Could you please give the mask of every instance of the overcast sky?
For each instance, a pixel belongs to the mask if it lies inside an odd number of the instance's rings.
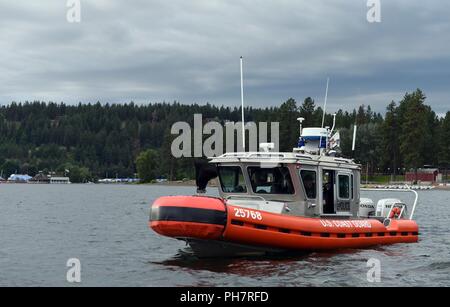
[[[14,101],[39,100],[71,103],[100,101],[113,103],[134,101],[140,103],[178,100],[183,103],[207,103],[235,106],[240,104],[239,56],[244,56],[245,85],[246,104],[254,106],[278,105],[291,96],[300,101],[307,96],[311,96],[322,105],[327,75],[331,77],[329,100],[330,111],[340,108],[350,110],[361,104],[370,104],[375,110],[383,112],[388,102],[401,99],[405,92],[421,88],[428,97],[427,101],[438,114],[449,110],[450,94],[450,1],[381,0],[381,23],[367,23],[367,0],[266,0],[177,0],[157,1],[81,0],[81,23],[69,23],[66,18],[67,0],[0,0],[0,105]]]

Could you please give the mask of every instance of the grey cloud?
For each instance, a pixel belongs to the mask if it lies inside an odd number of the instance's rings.
[[[398,0],[382,1],[382,23],[370,25],[366,20],[366,1],[331,0],[305,1],[206,0],[200,1],[154,1],[82,0],[82,21],[79,25],[66,23],[66,1],[46,0],[37,2],[0,0],[0,103],[37,99],[77,103],[81,101],[126,102],[132,100],[138,102],[173,101],[239,105],[239,56],[245,56],[245,83],[246,101],[253,106],[277,105],[288,97],[294,97],[300,100],[307,96],[313,96],[318,103],[322,103],[326,77],[332,77],[329,102],[331,111],[338,108],[351,109],[362,103],[369,104],[377,111],[383,111],[390,99],[399,100],[405,92],[420,87],[427,93],[429,103],[439,114],[448,110],[450,71],[449,39],[450,23],[447,14],[450,10],[450,3],[438,1]]]

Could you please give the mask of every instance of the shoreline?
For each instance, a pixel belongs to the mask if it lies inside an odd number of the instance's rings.
[[[187,187],[196,187],[196,183],[195,180],[189,180],[183,181],[172,181],[149,183],[78,183],[62,184],[58,184],[27,182],[0,182],[0,186],[4,184],[7,185],[28,185],[26,184],[35,185],[131,185],[150,186]],[[410,187],[420,187],[413,190],[429,191],[433,190],[446,191],[450,191],[450,184],[444,185],[410,185]],[[401,184],[390,185],[388,184],[365,184],[361,183],[361,188],[365,188],[382,189],[391,187],[395,187],[392,189],[400,189],[405,185]],[[208,188],[209,187],[217,188],[219,186],[215,180],[208,184]]]

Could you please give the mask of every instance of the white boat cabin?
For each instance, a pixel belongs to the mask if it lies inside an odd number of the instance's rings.
[[[402,211],[395,217],[400,218],[407,218],[407,207],[400,199],[380,199],[375,206],[371,199],[360,197],[360,176],[361,166],[350,159],[338,157],[340,139],[338,131],[333,136],[334,122],[331,131],[328,127],[322,128],[308,128],[302,129],[301,124],[303,118],[299,118],[301,131],[298,144],[291,153],[271,152],[274,146],[270,143],[261,144],[262,152],[227,153],[218,157],[211,158],[210,165],[214,169],[202,169],[201,165],[196,165],[198,192],[203,193],[209,180],[218,176],[220,196],[234,205],[281,214],[310,217],[333,218],[378,218],[383,219],[391,216],[393,208],[398,208]],[[418,198],[417,192],[415,198],[409,218],[412,219]],[[412,191],[408,189],[403,191]]]
[[[219,191],[222,198],[232,200],[233,204],[271,212],[300,216],[321,217],[331,216],[336,217],[357,217],[360,199],[360,166],[349,159],[318,155],[303,154],[295,153],[251,152],[249,153],[228,153],[212,159],[211,163],[215,164],[219,181]]]

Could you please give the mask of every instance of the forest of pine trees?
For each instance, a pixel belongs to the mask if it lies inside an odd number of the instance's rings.
[[[38,102],[10,103],[0,107],[0,170],[3,178],[15,173],[34,175],[41,171],[61,173],[68,169],[72,182],[94,181],[99,178],[134,177],[137,172],[145,182],[160,177],[175,180],[194,177],[193,158],[175,159],[170,153],[171,143],[175,136],[171,135],[170,130],[173,122],[186,121],[192,125],[194,114],[201,113],[204,121],[216,120],[222,124],[226,121],[240,121],[240,109],[210,105],[184,105],[177,102],[139,105],[133,103],[123,104],[86,104],[72,105]],[[337,111],[336,126],[341,132],[341,147],[344,156],[353,157],[372,173],[396,174],[430,164],[445,169],[450,166],[450,111],[442,119],[425,103],[426,97],[420,89],[412,93],[407,93],[401,101],[388,103],[385,114],[373,112],[368,104],[351,111],[341,110]],[[280,149],[290,151],[297,144],[298,132],[297,116],[306,117],[305,126],[321,126],[322,109],[315,105],[314,100],[308,97],[301,104],[291,98],[276,107],[258,108],[246,107],[246,121],[263,122],[279,121],[280,125]],[[351,152],[352,127],[355,123],[359,126],[355,154]],[[332,115],[327,113],[326,124],[332,126]]]

